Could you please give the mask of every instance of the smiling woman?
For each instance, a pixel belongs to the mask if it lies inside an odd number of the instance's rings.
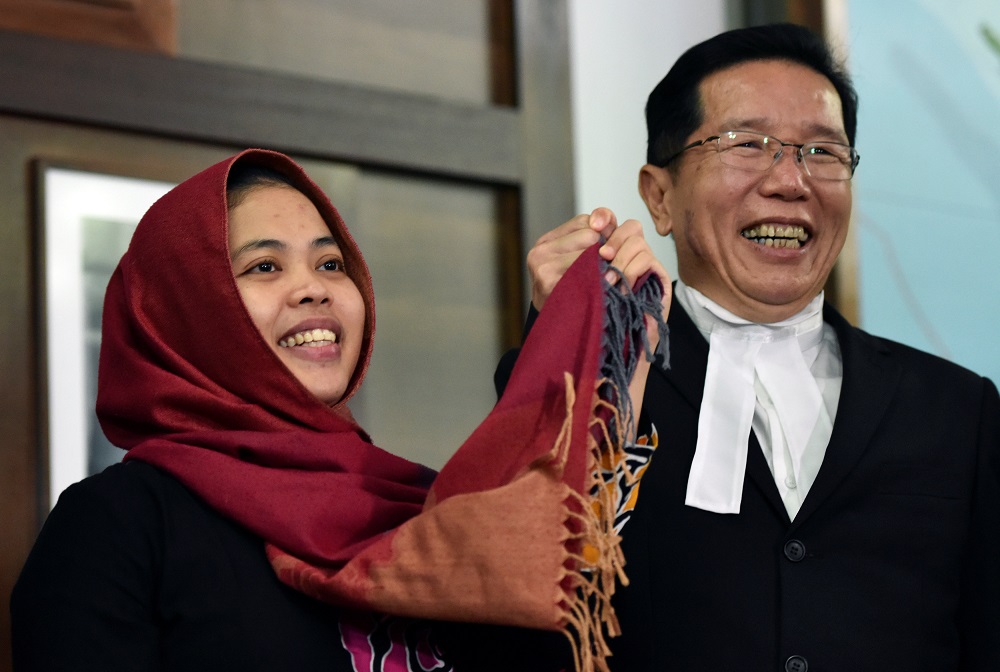
[[[342,251],[317,209],[306,196],[294,188],[258,171],[252,174],[231,172],[228,187],[230,210],[228,235],[234,275],[247,311],[267,343],[304,387],[329,405],[334,405],[342,398],[356,369],[365,335],[365,305],[360,292],[347,273]]]
[[[66,489],[46,522],[12,595],[13,646],[16,669],[309,670],[556,670],[573,665],[565,637],[522,633],[499,654],[492,625],[460,630],[453,622],[510,625],[568,635],[580,670],[606,670],[604,636],[615,633],[610,601],[622,561],[614,528],[619,472],[602,473],[600,464],[622,465],[623,440],[631,426],[625,387],[632,372],[640,388],[649,364],[638,361],[645,310],[662,319],[661,286],[649,281],[632,294],[603,283],[595,247],[554,291],[523,355],[540,363],[512,377],[511,390],[438,474],[373,445],[346,405],[362,383],[374,345],[375,315],[371,276],[359,249],[334,206],[294,162],[275,152],[249,150],[200,172],[167,193],[143,217],[107,288],[96,411],[108,440],[127,451],[123,462]],[[603,332],[609,306],[623,311],[610,335]],[[581,352],[563,347],[565,337],[581,344]]]

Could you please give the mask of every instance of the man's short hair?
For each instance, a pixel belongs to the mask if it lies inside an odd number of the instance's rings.
[[[647,163],[663,166],[669,157],[680,151],[689,137],[703,122],[703,109],[699,88],[702,81],[711,74],[745,62],[776,59],[790,61],[810,68],[828,78],[841,99],[844,126],[850,145],[854,145],[857,120],[858,97],[852,82],[843,65],[835,59],[826,42],[809,29],[794,24],[773,24],[733,30],[719,34],[692,47],[683,54],[650,94],[645,110],[648,138],[647,143]]]

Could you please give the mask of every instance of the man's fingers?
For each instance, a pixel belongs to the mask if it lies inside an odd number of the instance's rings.
[[[566,222],[542,235],[535,243],[535,247],[555,241],[559,240],[578,231],[586,231],[591,230],[590,221],[591,215],[582,214],[574,217]]]
[[[578,215],[540,237],[527,255],[527,263],[532,283],[532,302],[539,311],[548,296],[566,271],[583,251],[601,240],[615,241],[611,247],[603,246],[600,254],[609,261],[615,256],[617,248],[637,230],[641,238],[641,226],[634,220],[627,230],[633,233],[620,234],[617,218],[609,208],[597,208],[589,214]]]
[[[591,215],[579,215],[540,237],[527,256],[527,263],[532,283],[532,303],[540,310],[554,287],[572,264],[582,252],[600,240],[601,234],[590,226]]]
[[[632,238],[625,242],[610,263],[622,272],[631,287],[643,274],[649,271],[659,272],[662,266],[653,254],[646,241],[640,238]]]
[[[638,239],[644,242],[644,237],[642,225],[638,220],[631,219],[624,222],[613,231],[599,251],[600,256],[611,263],[618,255],[620,251],[627,242],[633,239]]]
[[[630,286],[646,272],[652,270],[658,274],[665,274],[659,261],[652,252],[644,236],[642,225],[638,220],[626,220],[614,233],[602,247],[601,254],[613,266],[621,271],[628,281]]]
[[[601,207],[591,212],[588,218],[588,224],[590,228],[598,233],[605,239],[609,239],[614,233],[618,227],[617,218],[612,210],[607,208]]]

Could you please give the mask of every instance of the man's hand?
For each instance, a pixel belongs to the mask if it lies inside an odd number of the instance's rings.
[[[598,208],[588,215],[579,215],[542,236],[526,256],[532,284],[532,304],[540,311],[548,297],[559,280],[583,251],[603,238],[605,242],[599,250],[600,256],[622,272],[629,288],[633,287],[637,279],[650,270],[659,276],[664,286],[664,310],[669,306],[671,281],[663,266],[653,254],[644,236],[641,223],[636,220],[627,220],[619,226],[613,212],[606,208]],[[619,282],[619,276],[609,271],[607,278],[610,283]]]

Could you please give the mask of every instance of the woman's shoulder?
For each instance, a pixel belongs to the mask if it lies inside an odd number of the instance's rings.
[[[175,494],[186,489],[176,479],[164,471],[140,460],[130,460],[113,464],[101,471],[67,487],[59,497],[57,504],[66,499],[75,500],[79,498],[142,499],[154,499]]]
[[[83,548],[90,554],[109,557],[118,562],[123,558],[131,558],[139,565],[155,572],[159,563],[175,554],[173,549],[179,544],[196,549],[210,543],[219,534],[219,525],[227,526],[216,513],[170,474],[147,463],[134,460],[116,464],[65,489],[45,521],[36,543],[36,553],[46,548],[50,555],[79,554]]]
[[[151,616],[161,569],[166,536],[160,523],[174,487],[151,466],[127,463],[115,465],[64,489],[45,521],[14,588],[11,601],[15,658],[23,669],[43,669],[64,654],[46,647],[43,640],[67,642],[68,650],[79,656],[89,636],[101,641],[95,647],[111,641],[117,650],[128,651],[138,660],[155,654],[155,630]],[[116,623],[115,628],[84,628],[83,623]]]
[[[15,655],[21,669],[281,669],[281,660],[323,662],[322,669],[348,669],[334,663],[346,656],[336,636],[336,612],[281,585],[266,559],[262,540],[210,508],[171,475],[146,463],[131,461],[113,466],[66,489],[46,521],[12,594]],[[317,663],[294,669],[321,669]],[[54,650],[51,641],[67,645]]]
[[[66,488],[59,496],[46,522],[46,526],[66,519],[86,525],[94,532],[108,526],[148,528],[170,511],[194,510],[198,508],[196,499],[182,484],[169,474],[149,464],[135,460],[115,464]]]

